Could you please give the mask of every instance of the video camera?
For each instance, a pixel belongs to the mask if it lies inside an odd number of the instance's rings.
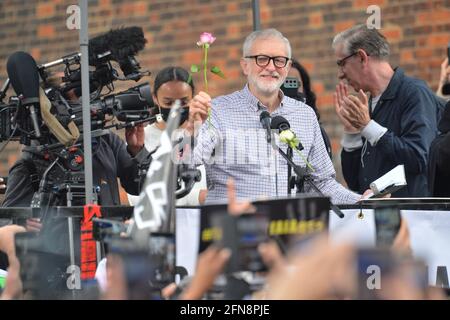
[[[306,103],[306,97],[303,92],[299,92],[298,90],[300,86],[299,81],[297,78],[293,77],[287,77],[283,83],[281,87],[281,89],[285,95],[292,98],[300,101]]]
[[[58,142],[66,147],[78,140],[81,125],[82,109],[78,99],[81,95],[81,53],[75,53],[39,66],[30,55],[24,52],[16,52],[10,56],[7,63],[8,78],[0,93],[0,141],[19,140],[21,144],[28,145],[34,140],[33,145],[51,145]],[[110,94],[114,91],[114,81],[139,80],[145,75],[149,75],[149,71],[140,71],[140,65],[134,56],[145,47],[146,40],[140,27],[130,27],[111,31],[89,40],[89,63],[91,67],[89,74],[91,92],[90,99],[92,125],[93,129],[108,129],[107,124],[108,116],[113,116],[126,124],[113,126],[120,128],[151,120],[152,116],[150,110],[153,106],[149,83],[138,85],[122,92]],[[64,75],[60,77],[60,83],[55,83],[55,73],[50,69],[59,65],[64,65]],[[11,84],[17,96],[11,98],[5,104],[3,100]],[[116,62],[120,68],[112,66]],[[43,89],[39,87],[41,79]]]

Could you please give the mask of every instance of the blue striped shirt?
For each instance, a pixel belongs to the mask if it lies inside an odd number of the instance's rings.
[[[260,120],[260,113],[267,110],[249,90],[247,84],[242,90],[213,99],[210,120],[210,125],[208,120],[201,126],[195,143],[194,156],[195,163],[205,163],[208,191],[206,202],[226,200],[227,196],[226,182],[229,177],[235,178],[237,198],[253,200],[268,197],[287,196],[287,162],[266,142],[266,132],[262,127]],[[345,188],[335,180],[335,171],[331,161],[326,151],[316,115],[310,107],[301,102],[283,95],[280,89],[281,104],[270,116],[282,116],[288,120],[292,130],[296,134],[304,148],[301,152],[314,169],[310,174],[318,188],[336,204],[355,203],[361,196]],[[295,150],[293,159],[296,164],[305,167],[305,162]],[[276,133],[275,144],[286,152],[286,145],[280,142]],[[306,182],[305,192],[313,192],[312,188]]]

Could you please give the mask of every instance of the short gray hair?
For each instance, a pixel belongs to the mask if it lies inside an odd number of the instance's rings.
[[[358,49],[362,49],[369,55],[383,60],[387,59],[390,53],[389,45],[385,37],[376,29],[370,29],[364,24],[359,24],[336,35],[333,40],[332,46],[334,50],[339,45],[343,43],[345,54],[349,55],[356,52]]]
[[[287,50],[288,58],[291,58],[291,51],[292,53],[291,46],[289,40],[285,37],[284,37],[282,33],[277,30],[273,28],[269,28],[269,29],[258,30],[253,32],[247,36],[244,42],[243,47],[243,57],[250,55],[250,51],[254,41],[258,39],[264,39],[277,38],[285,42],[286,48]]]

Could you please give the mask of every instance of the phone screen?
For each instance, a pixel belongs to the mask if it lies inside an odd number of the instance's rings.
[[[152,281],[154,286],[161,289],[171,283],[174,282],[175,278],[176,253],[175,246],[175,237],[173,234],[157,233],[152,233],[150,236],[150,254],[151,260],[155,268]]]
[[[252,271],[262,271],[266,269],[260,255],[258,249],[259,244],[267,240],[268,238],[268,218],[264,215],[244,215],[237,219],[237,229],[239,237],[239,247],[240,265],[242,269]]]
[[[296,98],[299,86],[299,83],[297,78],[293,77],[287,77],[282,86],[281,85],[281,89],[285,95],[292,98]]]
[[[222,247],[229,248],[232,253],[225,272],[230,273],[238,271],[250,271],[255,272],[264,271],[266,268],[259,253],[258,248],[259,244],[268,239],[268,229],[269,221],[267,216],[263,214],[246,214],[238,217],[226,215],[213,219],[213,226],[220,230],[220,238],[216,239],[217,244]]]
[[[391,246],[400,228],[401,218],[400,209],[395,207],[383,207],[375,209],[375,217],[376,239],[376,246]]]
[[[450,41],[447,48],[447,57],[450,65]]]

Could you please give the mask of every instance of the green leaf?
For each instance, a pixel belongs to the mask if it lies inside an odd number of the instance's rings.
[[[192,66],[191,64],[190,71],[193,73],[195,73],[199,72],[199,67],[197,65],[193,64]]]
[[[193,74],[189,73],[189,76],[187,80],[187,83],[191,85],[192,81],[192,75]]]
[[[213,67],[212,67],[210,71],[214,74],[224,79],[226,78],[224,74],[220,69],[219,67],[215,66]]]

